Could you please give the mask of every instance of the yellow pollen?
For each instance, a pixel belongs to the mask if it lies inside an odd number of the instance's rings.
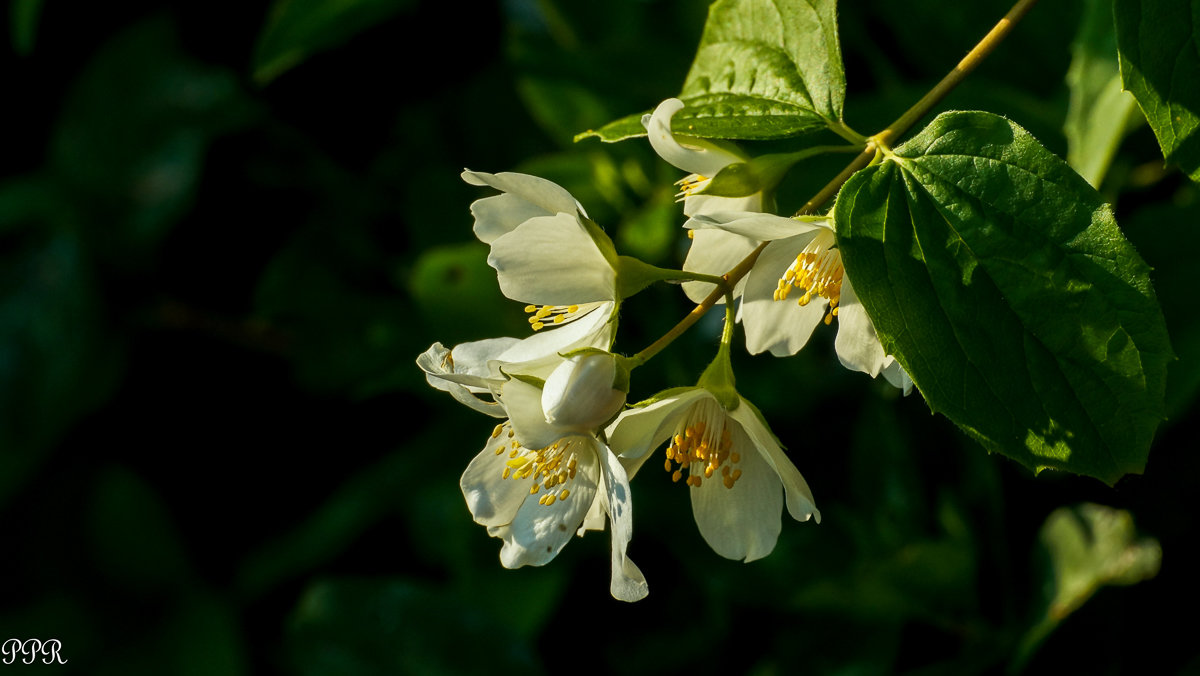
[[[523,448],[514,438],[512,448],[501,472],[502,479],[524,480],[533,479],[529,487],[529,496],[541,494],[538,504],[551,505],[557,500],[562,501],[571,494],[566,485],[576,476],[578,460],[573,449],[573,439],[566,438],[539,450]],[[510,426],[505,422],[501,431],[507,430],[511,436]],[[504,451],[503,445],[498,451]]]
[[[730,426],[734,424],[725,411],[715,400],[703,400],[696,403],[670,438],[665,453],[664,470],[670,474],[673,482],[683,480],[688,486],[697,487],[703,485],[703,479],[710,479],[719,474],[727,487],[731,487],[741,472],[730,467],[740,462],[740,454],[732,452],[733,438]]]
[[[531,304],[524,307],[524,312],[530,315],[527,319],[534,331],[538,331],[544,328],[549,324],[561,324],[574,319],[580,309],[580,305],[574,304],[568,306],[536,305]]]
[[[841,288],[844,277],[844,271],[839,250],[834,248],[835,240],[831,231],[822,230],[812,239],[779,280],[774,295],[775,300],[785,300],[793,288],[798,288],[804,291],[797,301],[800,306],[805,306],[819,296],[828,301],[829,311],[824,318],[825,324],[830,324],[837,315],[836,309],[840,299]]]
[[[501,434],[503,430],[503,425],[501,424],[495,427],[492,433],[491,438],[498,438]]]

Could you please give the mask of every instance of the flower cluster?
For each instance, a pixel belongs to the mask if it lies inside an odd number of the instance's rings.
[[[782,510],[798,521],[821,520],[808,485],[752,403],[736,392],[728,354],[735,321],[743,323],[748,352],[788,356],[801,349],[817,327],[837,322],[836,353],[845,367],[885,378],[908,393],[912,383],[893,357],[885,353],[840,261],[835,224],[827,217],[785,218],[767,213],[769,186],[735,197],[704,194],[718,172],[749,159],[734,147],[674,134],[670,122],[684,104],[671,98],[642,120],[653,148],[664,160],[690,174],[678,183],[691,245],[681,271],[665,271],[617,254],[613,243],[569,192],[548,180],[522,174],[463,172],[465,182],[499,191],[472,204],[474,234],[490,248],[487,263],[495,269],[503,295],[525,304],[532,333],[524,338],[493,338],[446,348],[437,342],[416,360],[430,384],[479,412],[501,419],[462,475],[460,486],[473,519],[502,541],[500,556],[503,566],[544,565],[576,534],[608,528],[611,538],[611,594],[618,599],[634,602],[647,594],[646,579],[627,555],[633,523],[630,481],[663,445],[662,464],[671,481],[690,487],[692,510],[701,536],[720,556],[748,562],[770,554],[780,533]],[[680,280],[689,299],[711,308],[714,289],[731,302],[718,355],[694,386],[668,390],[628,406],[631,373],[653,353],[624,357],[612,352],[620,302],[656,280]],[[750,261],[754,264],[735,279],[722,275]]]

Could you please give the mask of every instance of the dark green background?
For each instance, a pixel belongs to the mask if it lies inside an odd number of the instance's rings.
[[[740,390],[761,408],[814,490],[823,524],[786,522],[774,555],[750,565],[719,559],[698,536],[684,490],[650,464],[635,483],[635,535],[629,552],[650,581],[649,599],[629,606],[608,597],[608,537],[590,533],[544,569],[502,570],[495,541],[469,519],[456,480],[495,424],[427,387],[412,361],[429,345],[526,332],[520,304],[503,300],[471,230],[470,202],[486,193],[460,182],[460,170],[533,172],[566,185],[625,252],[659,264],[679,264],[684,249],[670,183],[680,177],[642,142],[571,144],[573,134],[645,108],[678,91],[704,23],[703,2],[356,2],[348,16],[305,15],[327,3],[295,1],[268,37],[269,6],[250,3],[77,3],[10,1],[0,71],[0,562],[0,638],[59,638],[67,666],[0,666],[0,670],[93,674],[334,674],[559,672],[594,665],[607,672],[995,673],[1011,666],[1018,641],[1041,617],[1053,588],[1037,531],[1054,508],[1091,501],[1131,511],[1141,532],[1163,544],[1161,574],[1137,586],[1104,588],[1051,635],[1028,663],[1029,673],[1173,673],[1200,668],[1189,610],[1200,602],[1194,546],[1197,418],[1191,409],[1200,380],[1200,325],[1193,315],[1200,194],[1181,174],[1164,172],[1153,137],[1144,125],[1127,139],[1102,189],[1154,276],[1179,359],[1169,370],[1168,412],[1145,473],[1109,487],[1091,479],[1030,473],[982,450],[921,402],[838,367],[827,330],[794,360],[736,355]],[[958,59],[1006,8],[1005,4],[846,0],[841,8],[849,125],[869,134],[896,117]],[[1064,154],[1065,76],[1080,2],[1044,2],[942,108],[985,109],[1012,117],[1053,151]],[[717,325],[705,322],[635,375],[633,399],[693,381],[712,354]],[[635,352],[687,312],[677,288],[653,288],[628,302],[616,349]],[[781,208],[794,210],[842,166],[836,158],[800,164],[780,189]],[[256,74],[256,66],[287,44],[304,47],[292,68]]]

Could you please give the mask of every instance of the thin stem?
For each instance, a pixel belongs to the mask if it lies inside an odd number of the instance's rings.
[[[884,130],[871,139],[880,145],[886,145],[905,132],[927,113],[960,83],[997,47],[1012,30],[1017,22],[1036,4],[1037,0],[1018,0],[1009,11],[959,63],[955,68],[951,71],[921,99]]]
[[[989,55],[1011,31],[1015,25],[1033,6],[1038,0],[1018,0],[1009,11],[969,53],[932,89],[884,130],[871,137],[868,144],[852,162],[799,210],[796,215],[812,213],[835,196],[845,182],[855,173],[873,160],[880,148],[886,148],[916,123],[947,95]]]
[[[641,364],[650,359],[681,335],[699,320],[727,291],[719,285],[699,304],[695,307],[669,331],[643,350],[632,357],[637,364]],[[763,242],[736,266],[721,277],[731,290],[749,271],[767,244]]]
[[[959,63],[956,67],[923,97],[883,131],[869,138],[866,146],[858,156],[799,210],[796,215],[810,214],[835,196],[845,182],[855,173],[870,163],[882,149],[886,149],[893,141],[904,133],[948,94],[990,54],[1011,31],[1015,25],[1033,6],[1038,0],[1018,0],[1009,11]],[[667,333],[632,358],[640,365],[658,353],[698,321],[727,292],[718,286]],[[749,271],[769,242],[763,242],[723,277],[730,290]]]

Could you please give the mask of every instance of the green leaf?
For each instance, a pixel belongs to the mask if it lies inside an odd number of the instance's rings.
[[[258,39],[253,60],[253,77],[260,84],[266,84],[315,53],[331,48],[413,4],[411,0],[276,0],[272,5],[267,23]]]
[[[1110,209],[1090,186],[1019,126],[987,112],[944,113],[881,164],[859,172],[845,183],[834,210],[845,267],[888,352],[896,355],[934,411],[945,414],[990,451],[999,452],[1035,470],[1053,468],[1116,482],[1124,473],[1141,473],[1163,409],[1166,364],[1172,357],[1164,322],[1145,264],[1118,229]]]
[[[182,587],[192,574],[183,543],[164,504],[153,488],[135,473],[121,467],[107,467],[100,472],[86,517],[90,528],[92,550],[99,569],[111,580],[133,589],[158,591],[175,586]]]
[[[836,0],[718,0],[712,4],[697,53],[678,98],[687,105],[672,120],[675,131],[699,137],[737,139],[774,139],[790,137],[820,128],[845,129],[841,121],[845,90],[845,80],[836,23]],[[595,135],[608,142],[643,135],[639,114],[622,118],[597,130],[578,135],[577,139]]]
[[[1064,130],[1068,142],[1067,163],[1095,187],[1099,187],[1118,146],[1135,114],[1135,101],[1130,94],[1122,90],[1117,56],[1116,39],[1109,0],[1087,0],[1081,26],[1072,45],[1072,63],[1066,75],[1070,96]]]
[[[43,0],[12,0],[9,7],[11,41],[15,52],[21,56],[28,56],[32,51],[34,46],[38,24],[43,6]]]
[[[86,219],[84,232],[89,248],[115,267],[128,268],[143,264],[169,231],[190,209],[203,172],[206,153],[213,138],[245,125],[256,113],[256,105],[245,98],[233,73],[193,60],[181,47],[173,25],[162,17],[139,22],[113,36],[90,60],[66,98],[50,148],[49,167],[72,193],[71,201],[81,206]]]
[[[1130,512],[1093,504],[1082,504],[1077,506],[1059,508],[1048,517],[1039,534],[1039,543],[1048,562],[1045,587],[1049,592],[1043,617],[1025,636],[1018,650],[1018,662],[1024,662],[1052,630],[1065,618],[1084,604],[1102,585],[1131,585],[1154,577],[1159,571],[1162,555],[1162,548],[1154,538],[1138,538]]]
[[[0,430],[0,505],[4,504],[34,471],[77,419],[110,396],[122,369],[122,356],[98,291],[99,283],[80,238],[74,233],[83,217],[68,194],[50,181],[29,178],[0,183]]]
[[[1178,0],[1167,2],[1156,0],[1114,0],[1114,12],[1121,73],[1125,88],[1132,92],[1155,133],[1167,162],[1181,168],[1192,180],[1200,182],[1200,91],[1200,79],[1200,0]]]
[[[539,656],[530,642],[520,638],[504,618],[494,617],[483,608],[479,599],[421,581],[397,578],[393,579],[337,579],[314,582],[305,592],[293,614],[285,641],[292,673],[307,676],[346,676],[386,674],[542,673]],[[545,599],[505,594],[506,605],[510,613],[523,613],[522,604],[540,606]],[[472,636],[470,649],[463,650],[463,636]]]

